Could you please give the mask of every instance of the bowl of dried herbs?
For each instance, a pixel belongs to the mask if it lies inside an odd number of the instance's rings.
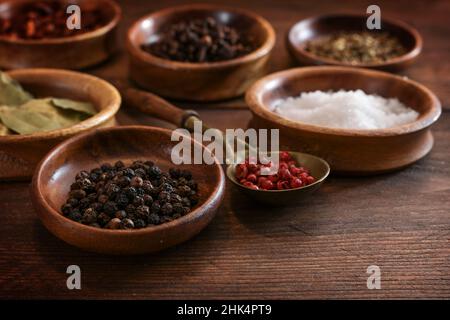
[[[0,180],[19,179],[25,179],[30,178],[36,165],[49,150],[64,139],[93,128],[113,125],[115,121],[114,116],[120,105],[120,95],[114,87],[105,81],[95,77],[77,72],[53,69],[21,69],[6,73],[0,72]]]

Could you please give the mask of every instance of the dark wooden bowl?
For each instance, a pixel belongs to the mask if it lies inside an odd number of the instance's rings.
[[[226,99],[242,95],[249,86],[257,79],[266,73],[267,62],[275,42],[275,32],[269,23],[263,18],[253,13],[238,9],[201,4],[173,7],[152,13],[138,20],[129,30],[127,40],[127,48],[130,58],[130,76],[138,85],[155,93],[170,98],[197,101],[209,101]],[[160,58],[142,50],[141,45],[148,42],[150,38],[157,39],[164,28],[171,24],[188,19],[204,18],[210,15],[223,23],[234,27],[243,32],[251,35],[259,45],[257,49],[249,54],[238,58],[225,61],[208,63],[192,63],[178,62]]]
[[[12,39],[4,36],[0,37],[0,68],[10,69],[38,67],[70,69],[80,69],[100,63],[109,57],[117,49],[117,26],[121,16],[121,9],[113,0],[62,0],[68,4],[76,4],[80,6],[82,17],[83,7],[99,7],[109,23],[93,31],[74,36],[59,38],[31,40],[23,39]],[[0,16],[9,17],[19,10],[19,8],[25,4],[34,0],[11,0],[9,1],[2,1],[0,5]]]
[[[128,126],[99,129],[72,138],[55,147],[43,160],[37,169],[33,178],[31,193],[33,204],[39,217],[47,229],[59,238],[70,244],[89,251],[110,254],[137,254],[153,252],[184,242],[198,233],[212,220],[219,206],[224,194],[225,179],[221,167],[217,161],[211,165],[204,164],[198,165],[180,165],[180,168],[190,170],[199,184],[200,203],[193,211],[178,219],[161,225],[135,230],[111,230],[92,227],[75,222],[63,216],[59,211],[61,206],[67,198],[68,192],[77,172],[92,169],[106,162],[114,162],[118,160],[129,161],[141,159],[154,161],[161,169],[166,170],[174,166],[171,161],[171,148],[178,142],[171,142],[171,130],[152,127],[138,126]],[[197,146],[205,147],[195,142]]]
[[[246,94],[246,101],[253,114],[249,126],[256,128],[275,128],[280,130],[280,149],[305,152],[324,158],[335,172],[364,175],[385,172],[404,167],[424,157],[433,147],[433,138],[430,127],[441,115],[441,105],[436,96],[428,89],[422,85],[405,77],[383,72],[359,68],[326,66],[328,67],[313,67],[297,68],[271,74],[256,82]],[[270,109],[281,99],[291,96],[298,96],[301,92],[318,91],[336,91],[341,89],[348,90],[360,89],[368,93],[390,98],[397,98],[403,103],[419,112],[419,118],[414,122],[386,129],[368,130],[356,130],[329,128],[302,123],[283,118]]]
[[[314,55],[308,52],[304,49],[307,42],[322,36],[333,34],[341,31],[354,32],[369,31],[366,27],[366,21],[368,16],[356,14],[329,14],[314,17],[303,20],[297,23],[290,28],[287,37],[287,46],[292,56],[299,62],[304,65],[331,65],[361,67],[385,70],[399,70],[405,68],[413,62],[421,52],[422,48],[422,38],[417,30],[401,21],[397,20],[383,18],[381,24],[381,30],[389,33],[398,38],[401,44],[406,48],[407,52],[403,55],[386,61],[382,63],[364,64],[363,63],[355,65],[337,61]]]
[[[57,130],[27,135],[18,135],[0,136],[0,180],[7,180],[30,179],[36,166],[46,153],[57,144],[63,140],[76,134],[95,128],[115,125],[115,115],[120,107],[121,99],[117,90],[107,82],[96,77],[78,72],[53,69],[21,69],[8,72],[10,76],[19,82],[24,88],[38,97],[46,97],[51,96],[92,102],[99,112],[91,117],[71,127]]]

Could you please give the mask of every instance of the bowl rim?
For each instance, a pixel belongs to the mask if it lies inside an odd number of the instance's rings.
[[[80,83],[82,83],[87,80],[99,82],[102,86],[109,91],[111,99],[107,107],[86,119],[72,126],[65,128],[32,134],[22,135],[18,134],[12,135],[0,136],[0,142],[9,142],[26,140],[28,141],[45,139],[57,136],[66,136],[88,129],[95,127],[109,120],[116,114],[120,107],[121,101],[121,96],[115,87],[106,81],[102,79],[92,75],[80,72],[62,69],[40,68],[28,68],[24,69],[18,69],[7,71],[7,74],[14,78],[14,75],[39,74],[44,77],[47,75],[56,75],[62,77],[70,76],[78,78]]]
[[[120,6],[113,0],[100,0],[102,3],[100,4],[106,4],[110,6],[114,11],[114,15],[112,19],[106,24],[94,30],[83,33],[82,34],[64,37],[52,38],[36,39],[32,39],[12,38],[5,36],[0,36],[0,42],[10,43],[10,44],[33,45],[43,45],[60,44],[64,44],[83,41],[99,37],[107,33],[117,26],[122,17],[122,11]],[[12,0],[8,0],[2,3],[2,5],[6,5],[10,2],[14,2]],[[32,0],[20,0],[23,2],[32,2]],[[103,10],[103,6],[100,6],[100,10]],[[99,0],[93,0],[98,2]]]
[[[438,119],[441,114],[441,103],[433,92],[423,85],[407,77],[376,70],[352,67],[334,66],[309,66],[289,69],[273,73],[262,78],[255,82],[246,93],[245,98],[246,103],[254,114],[267,120],[293,129],[306,131],[321,134],[325,134],[337,136],[370,137],[387,137],[413,133],[424,129],[432,125]],[[347,129],[319,126],[291,120],[284,118],[272,111],[265,105],[262,105],[261,96],[264,91],[263,88],[265,84],[276,79],[285,78],[296,78],[300,76],[319,73],[346,74],[355,74],[372,77],[378,77],[382,79],[389,79],[397,81],[405,82],[413,86],[431,101],[431,105],[430,109],[421,114],[415,121],[398,126],[381,129],[372,129],[368,130],[360,129]]]
[[[300,43],[304,43],[304,41],[300,42],[296,42],[293,40],[294,34],[294,30],[300,27],[300,25],[314,21],[318,21],[331,18],[356,18],[367,19],[368,16],[363,14],[352,12],[336,12],[312,16],[294,23],[289,29],[287,33],[287,40],[288,48],[298,54],[306,58],[311,62],[320,63],[328,65],[346,66],[366,68],[391,67],[398,65],[404,62],[412,60],[418,56],[421,52],[423,47],[423,40],[417,29],[401,20],[382,16],[381,21],[387,23],[396,28],[401,29],[410,35],[414,40],[414,45],[412,49],[402,55],[390,59],[383,62],[373,63],[363,63],[353,64],[346,62],[342,62],[324,57],[321,57],[308,52],[298,45]]]
[[[68,218],[48,204],[39,186],[45,166],[55,157],[61,154],[60,151],[68,145],[72,144],[95,135],[99,132],[121,131],[134,130],[146,131],[147,133],[158,132],[171,136],[171,130],[157,127],[140,125],[130,125],[128,126],[121,126],[102,128],[91,130],[87,132],[70,138],[52,148],[40,162],[34,173],[31,186],[32,186],[33,201],[36,201],[52,218],[57,220],[61,223],[65,223],[70,224],[73,229],[78,229],[83,232],[90,232],[112,236],[129,236],[147,234],[160,232],[175,227],[184,225],[204,215],[206,211],[202,209],[212,202],[219,201],[224,194],[225,186],[225,179],[223,171],[220,164],[214,155],[214,164],[219,182],[214,186],[214,190],[210,196],[202,203],[187,214],[174,220],[158,225],[146,228],[136,229],[108,229],[92,227],[72,220]],[[185,137],[189,138],[196,144],[202,147],[203,150],[207,148],[187,135]]]
[[[289,153],[294,153],[312,158],[313,158],[324,165],[326,169],[326,173],[319,179],[308,185],[296,188],[279,190],[267,190],[263,189],[255,190],[241,184],[240,184],[232,174],[235,172],[235,169],[238,164],[232,164],[227,166],[226,173],[228,179],[238,186],[254,192],[280,193],[290,191],[305,190],[314,186],[322,184],[329,176],[331,172],[331,168],[328,162],[322,158],[311,154],[307,153],[292,151],[286,151]]]
[[[129,53],[143,62],[162,67],[172,69],[205,69],[229,67],[256,60],[270,53],[274,47],[276,36],[275,32],[271,24],[263,17],[251,11],[244,9],[213,4],[199,3],[187,5],[179,5],[162,9],[143,16],[133,23],[127,32],[126,47]],[[265,40],[260,46],[249,53],[239,57],[223,61],[195,63],[196,62],[182,62],[161,58],[140,49],[140,45],[131,40],[134,33],[138,31],[139,26],[147,20],[156,16],[168,16],[175,13],[191,11],[197,11],[197,10],[221,11],[234,13],[238,15],[244,15],[257,22],[260,27],[266,30],[267,36]]]

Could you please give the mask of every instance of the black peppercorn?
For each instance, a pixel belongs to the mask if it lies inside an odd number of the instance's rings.
[[[115,218],[123,219],[127,217],[127,213],[123,210],[120,210],[115,213]]]
[[[159,201],[164,202],[166,202],[170,201],[170,193],[167,191],[161,191],[158,196]]]
[[[161,206],[159,202],[158,201],[154,201],[156,202],[153,202],[151,209],[151,213],[155,213],[155,214],[159,213],[159,212],[161,208]]]
[[[103,206],[103,209],[105,213],[111,216],[118,210],[116,203],[111,201],[107,201]]]
[[[136,207],[136,214],[142,217],[147,217],[150,213],[150,208],[147,206],[143,205]]]
[[[172,214],[173,210],[173,208],[171,204],[169,203],[164,203],[166,204],[162,205],[161,209],[161,213],[165,215],[169,215]]]
[[[159,224],[160,222],[160,218],[157,214],[153,213],[148,216],[148,224],[155,225]]]
[[[96,222],[97,220],[97,215],[96,211],[91,208],[87,208],[83,213],[82,218],[82,223],[86,224],[90,224]]]
[[[105,204],[109,199],[109,197],[107,195],[103,194],[102,194],[98,196],[97,201],[102,204]]]
[[[121,220],[117,218],[112,218],[114,219],[111,219],[105,227],[105,228],[112,229],[119,229],[121,226],[122,221]]]
[[[121,228],[124,229],[133,229],[135,227],[134,222],[130,219],[126,218],[122,220],[121,224]]]
[[[76,189],[78,190],[73,190],[70,192],[70,196],[74,198],[79,199],[79,200],[85,197],[86,196],[86,192],[80,189]]]
[[[135,169],[135,174],[137,177],[144,178],[146,175],[146,170],[143,168],[139,168]]]
[[[111,217],[107,214],[103,212],[98,215],[97,220],[101,225],[104,225],[108,223],[111,219]]]
[[[143,183],[143,179],[141,177],[137,176],[136,176],[131,179],[130,186],[135,188],[142,187]]]
[[[113,166],[105,164],[100,168],[94,168],[90,172],[84,171],[77,174],[76,182],[72,183],[67,201],[61,208],[61,212],[70,219],[96,228],[125,229],[142,228],[167,222],[185,215],[191,210],[191,206],[198,202],[197,185],[193,180],[190,173],[174,168],[170,169],[169,173],[163,172],[151,162],[134,161],[130,167],[120,162],[116,162]]]
[[[152,196],[148,194],[144,194],[143,198],[144,202],[145,205],[150,206],[152,205],[153,201],[153,200]]]
[[[135,196],[136,198],[137,193],[136,189],[133,187],[128,187],[124,189],[123,190],[126,195],[130,200],[134,199]]]
[[[131,179],[129,177],[125,176],[121,176],[117,179],[117,183],[120,187],[124,188],[127,187],[130,183]]]
[[[144,201],[143,196],[136,196],[133,201],[132,204],[137,207],[143,205],[144,203]]]
[[[137,229],[143,228],[147,225],[146,224],[143,219],[137,219],[134,223],[134,227]]]
[[[128,205],[129,201],[128,197],[123,193],[121,193],[117,195],[115,200],[119,208],[124,208]]]
[[[150,177],[150,178],[154,179],[155,178],[159,178],[161,174],[161,170],[156,166],[153,166],[149,168],[148,173]]]

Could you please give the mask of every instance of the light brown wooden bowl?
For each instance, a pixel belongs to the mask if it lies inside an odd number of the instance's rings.
[[[355,14],[326,14],[302,20],[291,27],[287,35],[287,46],[292,56],[299,62],[304,65],[331,65],[361,67],[393,71],[402,69],[410,65],[418,56],[421,52],[422,48],[422,38],[416,29],[401,21],[392,19],[383,18],[381,22],[381,30],[389,33],[398,38],[401,44],[406,48],[407,52],[403,55],[386,61],[382,63],[362,64],[354,65],[329,59],[312,54],[304,49],[307,42],[313,39],[343,31],[352,32],[371,31],[366,28],[367,15]]]
[[[12,39],[4,36],[0,37],[0,68],[10,69],[40,67],[47,68],[80,69],[97,64],[107,59],[117,48],[117,26],[121,16],[121,9],[113,0],[62,0],[68,4],[76,4],[80,6],[82,17],[83,7],[99,7],[109,22],[105,25],[93,31],[78,35],[69,37],[59,38],[30,40],[26,39]],[[34,1],[32,0],[12,0],[0,2],[0,16],[9,16],[18,10],[22,5]]]
[[[267,62],[275,42],[275,32],[269,23],[263,18],[253,13],[244,10],[204,4],[195,4],[168,8],[145,16],[136,22],[129,30],[127,40],[127,48],[130,58],[130,77],[140,86],[162,96],[170,98],[197,101],[211,101],[232,98],[243,94],[248,87],[257,79],[266,73]],[[187,19],[204,18],[209,16],[213,17],[225,24],[230,25],[245,33],[250,34],[259,43],[259,47],[251,53],[238,58],[224,61],[207,63],[192,63],[178,62],[160,58],[142,50],[141,45],[148,42],[150,37],[157,38],[161,31],[169,25]]]
[[[70,244],[89,251],[110,254],[138,254],[158,251],[188,240],[202,230],[213,218],[220,204],[224,194],[225,179],[221,167],[217,161],[211,165],[204,164],[180,165],[180,168],[190,170],[198,183],[200,200],[198,205],[188,214],[180,218],[161,225],[135,230],[114,230],[102,229],[84,225],[64,217],[60,212],[60,208],[67,198],[70,186],[79,171],[92,169],[106,162],[112,163],[118,160],[122,160],[126,163],[135,160],[151,160],[164,171],[174,166],[171,160],[171,149],[177,142],[171,142],[171,130],[142,126],[128,126],[100,129],[71,138],[54,148],[43,160],[37,169],[33,179],[31,192],[33,204],[39,217],[47,229],[59,238]],[[205,147],[195,142],[204,152]]]
[[[328,66],[330,67],[309,67],[292,69],[272,74],[256,82],[246,94],[246,101],[253,115],[249,126],[256,128],[271,128],[280,129],[280,149],[310,153],[323,158],[329,163],[333,171],[348,174],[374,174],[402,168],[424,157],[433,147],[433,137],[429,127],[440,117],[441,105],[436,96],[424,86],[407,78],[383,72],[357,68]],[[298,96],[301,92],[318,91],[336,91],[341,89],[348,90],[360,89],[369,94],[376,94],[384,97],[397,98],[402,102],[420,113],[419,119],[411,123],[381,130],[355,130],[328,128],[288,120],[268,110],[281,99],[291,96]]]
[[[46,153],[58,143],[67,138],[93,128],[115,125],[114,117],[120,106],[121,100],[119,93],[114,87],[105,81],[93,76],[77,72],[53,69],[21,69],[8,72],[10,76],[16,80],[26,89],[38,97],[44,97],[51,96],[92,102],[99,112],[91,117],[69,128],[27,135],[18,135],[0,136],[0,180],[9,180],[28,179],[32,176],[36,166]]]

